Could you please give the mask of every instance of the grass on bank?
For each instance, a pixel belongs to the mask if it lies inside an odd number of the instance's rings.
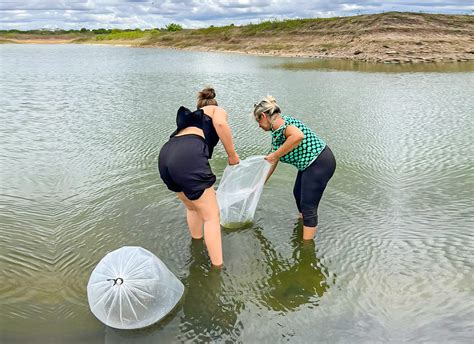
[[[166,32],[174,32],[181,31],[182,27],[178,24],[172,23],[163,28],[143,29],[102,29],[104,28],[90,30],[85,28],[78,30],[48,30],[44,29],[38,30],[0,30],[0,40],[4,41],[13,40],[19,41],[23,40],[40,39],[42,40],[47,39],[56,39],[69,40],[73,42],[103,41],[124,40],[138,40],[158,34]]]
[[[388,12],[376,14],[344,17],[320,18],[290,19],[272,19],[241,26],[236,26],[232,24],[225,26],[214,26],[198,29],[183,29],[181,25],[175,23],[171,23],[164,27],[143,30],[139,29],[100,29],[60,30],[0,30],[0,39],[17,39],[38,37],[45,38],[60,38],[79,39],[83,40],[88,39],[100,41],[107,40],[142,40],[149,37],[153,42],[157,37],[175,35],[179,37],[214,37],[228,40],[232,37],[250,37],[262,35],[301,33],[323,31],[336,31],[341,30],[354,32],[363,29],[373,28],[374,24],[386,24],[411,25],[417,20],[433,27],[439,24],[454,26],[471,25],[474,21],[474,16],[466,15],[454,15],[396,12]],[[162,37],[157,39],[171,40]]]
[[[79,30],[48,30],[44,29],[38,30],[0,30],[0,39],[12,39],[19,40],[24,39],[43,38],[56,38],[76,40],[82,41],[93,40],[101,41],[106,40],[140,40],[147,36],[151,38],[155,38],[162,35],[168,36],[171,34],[198,36],[205,36],[214,37],[236,35],[246,37],[269,33],[289,33],[293,31],[310,27],[314,24],[320,24],[340,20],[345,18],[334,17],[332,18],[286,19],[288,20],[275,19],[265,20],[258,23],[241,26],[236,26],[232,24],[225,26],[211,26],[206,28],[196,29],[183,29],[181,25],[174,23],[170,23],[166,27],[141,30],[142,29],[90,29],[83,28]],[[165,40],[171,40],[168,38],[162,38]]]
[[[132,40],[141,39],[147,35],[151,34],[153,32],[157,30],[144,31],[140,30],[130,31],[123,31],[115,29],[110,33],[108,34],[101,34],[96,36],[95,38],[97,41],[110,40]]]
[[[373,43],[373,33],[379,33],[382,37],[377,39],[389,39],[382,35],[388,32],[398,32],[397,44],[405,40],[408,45],[415,35],[417,40],[423,39],[429,32],[433,37],[444,36],[451,40],[453,34],[468,35],[473,32],[474,16],[466,15],[452,15],[397,12],[375,14],[344,17],[293,19],[282,20],[278,19],[264,20],[258,23],[239,26],[232,24],[224,26],[214,26],[198,29],[183,29],[179,24],[171,23],[165,27],[144,30],[138,29],[106,29],[56,30],[52,31],[40,30],[19,31],[19,30],[0,31],[0,41],[18,41],[32,39],[59,39],[68,40],[72,43],[89,43],[100,42],[104,43],[131,44],[141,46],[161,46],[181,48],[192,47],[228,50],[258,50],[263,52],[289,50],[293,48],[323,52],[350,45],[354,40],[369,34]]]

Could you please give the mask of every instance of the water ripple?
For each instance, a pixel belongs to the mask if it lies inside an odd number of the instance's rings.
[[[0,161],[1,165],[0,220],[1,331],[11,341],[29,341],[33,332],[37,341],[76,341],[137,342],[239,342],[274,341],[313,342],[316,335],[321,342],[428,342],[467,342],[471,337],[473,265],[472,132],[472,99],[466,86],[472,83],[472,73],[416,73],[392,74],[315,71],[291,71],[272,68],[283,59],[114,47],[2,45],[2,93]],[[203,241],[191,241],[186,228],[185,209],[161,181],[156,168],[159,150],[174,129],[176,109],[181,105],[194,107],[196,91],[208,82],[217,88],[219,104],[226,108],[240,158],[269,152],[270,134],[260,130],[250,115],[253,102],[268,93],[275,95],[284,112],[300,118],[326,140],[336,156],[338,167],[320,203],[318,233],[314,246],[300,241],[302,226],[291,194],[297,170],[282,163],[265,187],[252,227],[223,233],[225,267],[220,271],[211,269]],[[96,264],[106,253],[125,245],[141,245],[158,255],[186,286],[185,298],[166,320],[142,331],[123,333],[102,328],[89,311],[86,294],[87,280]],[[219,181],[227,162],[225,151],[220,143],[210,164]],[[245,85],[245,92],[235,92],[235,85]]]

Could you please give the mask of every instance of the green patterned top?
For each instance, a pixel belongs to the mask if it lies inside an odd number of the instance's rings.
[[[293,125],[302,131],[304,135],[303,139],[297,147],[279,159],[282,162],[292,164],[300,171],[305,170],[319,155],[327,144],[311,130],[300,121],[290,116],[284,115],[280,115],[284,120],[284,124],[274,131],[272,128],[272,152],[274,152],[280,147],[281,147],[286,140],[285,131],[288,125]]]

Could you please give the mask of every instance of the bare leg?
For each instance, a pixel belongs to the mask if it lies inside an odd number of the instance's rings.
[[[303,226],[303,240],[313,240],[315,236],[317,229],[317,227],[311,227]]]
[[[197,200],[193,202],[198,208],[204,223],[204,239],[207,247],[211,262],[214,266],[219,266],[223,264],[222,244],[219,211],[215,192],[213,187],[206,189],[202,196]]]
[[[192,207],[197,211],[204,227],[204,238],[212,265],[219,266],[223,264],[222,244],[221,237],[221,232],[218,206],[216,196],[214,189],[211,187],[204,191],[203,195],[197,200],[191,201],[186,198],[184,194],[182,195],[186,200],[186,201],[182,199],[184,203],[191,202]],[[197,222],[195,218],[190,219],[196,221],[192,226],[194,226]]]
[[[223,264],[222,243],[220,225],[219,218],[204,222],[204,238],[212,264],[216,266],[222,266]]]
[[[187,221],[190,232],[193,239],[202,239],[203,237],[203,221],[198,211],[192,210],[187,209]]]
[[[203,235],[203,221],[196,206],[185,196],[183,192],[179,192],[178,195],[179,199],[183,202],[186,208],[186,212],[187,218],[188,228],[193,239],[202,239]]]

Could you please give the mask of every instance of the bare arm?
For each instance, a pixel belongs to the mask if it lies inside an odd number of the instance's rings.
[[[266,184],[268,180],[269,180],[272,175],[278,164],[278,161],[273,164],[272,165],[269,171],[265,180],[265,184]]]
[[[231,130],[228,124],[227,119],[227,115],[226,111],[217,106],[212,117],[213,124],[220,139],[225,149],[228,156],[229,165],[239,164],[239,158],[235,150],[233,142]]]
[[[303,133],[300,129],[295,126],[291,125],[290,125],[286,128],[285,132],[286,140],[280,148],[274,152],[278,157],[279,158],[285,155],[290,152],[299,145],[304,138],[304,134]]]
[[[298,146],[304,138],[304,134],[300,129],[293,125],[289,125],[285,131],[286,141],[274,152],[269,154],[265,159],[271,163],[274,164],[283,156],[290,152]]]

